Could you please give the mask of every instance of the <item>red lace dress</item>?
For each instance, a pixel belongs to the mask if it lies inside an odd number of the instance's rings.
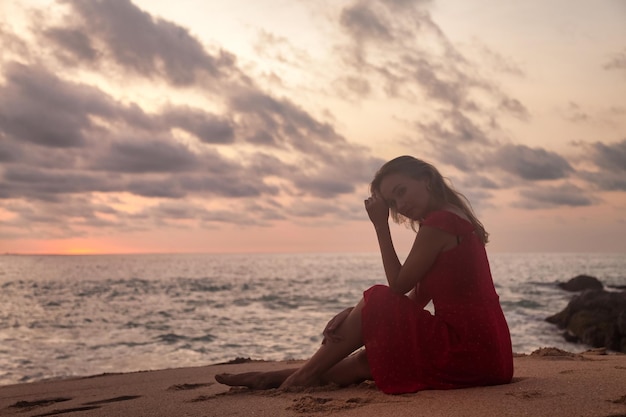
[[[453,213],[446,211],[432,212],[422,223],[420,227],[434,227],[458,236],[460,244],[440,254],[419,285],[417,301],[393,292],[387,286],[377,285],[364,292],[365,303],[362,313],[362,333],[372,376],[379,389],[388,394],[397,394],[429,389],[448,389],[509,383],[513,374],[513,363],[510,333],[493,284],[486,252],[471,223]],[[423,308],[432,298],[434,315]]]

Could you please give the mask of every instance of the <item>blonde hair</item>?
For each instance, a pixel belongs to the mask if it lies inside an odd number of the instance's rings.
[[[426,162],[410,156],[400,156],[384,164],[376,173],[370,185],[371,194],[380,193],[380,187],[382,179],[388,175],[394,173],[399,173],[418,180],[427,179],[431,196],[437,202],[442,204],[447,203],[458,207],[468,218],[475,228],[477,234],[484,245],[488,242],[489,235],[482,224],[475,215],[471,207],[469,200],[462,194],[454,189],[447,179],[442,176],[434,166]],[[390,207],[392,219],[397,223],[403,223],[409,221],[412,229],[416,231],[416,226],[419,222],[400,215],[394,207]]]

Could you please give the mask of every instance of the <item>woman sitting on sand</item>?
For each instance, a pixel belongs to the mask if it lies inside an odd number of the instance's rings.
[[[451,188],[434,166],[410,156],[402,156],[385,163],[376,174],[371,184],[371,196],[365,202],[365,207],[376,232],[388,285],[376,285],[365,291],[363,299],[354,307],[343,311],[330,320],[323,332],[324,339],[316,353],[300,368],[275,371],[216,375],[217,382],[233,386],[246,386],[254,389],[285,388],[333,383],[344,386],[372,379],[383,392],[391,394],[407,393],[427,389],[448,389],[509,383],[513,374],[513,360],[509,330],[494,287],[485,248],[489,236],[462,195]],[[392,242],[388,220],[389,212],[396,222],[408,220],[414,228],[419,225],[414,243],[404,263],[400,262]],[[432,300],[435,314],[423,309]]]

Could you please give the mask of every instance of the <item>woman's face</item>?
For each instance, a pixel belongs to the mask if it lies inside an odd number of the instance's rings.
[[[396,211],[403,216],[413,220],[422,220],[431,209],[431,200],[428,188],[428,181],[425,179],[418,180],[401,173],[393,173],[384,176],[380,184],[380,192],[382,197],[387,203],[390,208]]]

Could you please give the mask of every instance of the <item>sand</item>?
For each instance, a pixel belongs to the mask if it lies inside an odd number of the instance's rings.
[[[546,347],[528,355],[516,355],[514,381],[506,385],[443,391],[428,391],[394,396],[383,394],[371,382],[344,388],[330,386],[291,392],[275,390],[259,391],[224,386],[214,380],[214,374],[271,370],[297,366],[299,362],[270,362],[258,361],[121,374],[113,374],[4,386],[0,387],[0,416],[67,416],[78,417],[101,416],[268,416],[369,416],[376,417],[427,416],[431,417],[450,416],[547,416],[554,417],[567,416],[626,417],[626,354],[611,354],[598,350],[574,354]]]

